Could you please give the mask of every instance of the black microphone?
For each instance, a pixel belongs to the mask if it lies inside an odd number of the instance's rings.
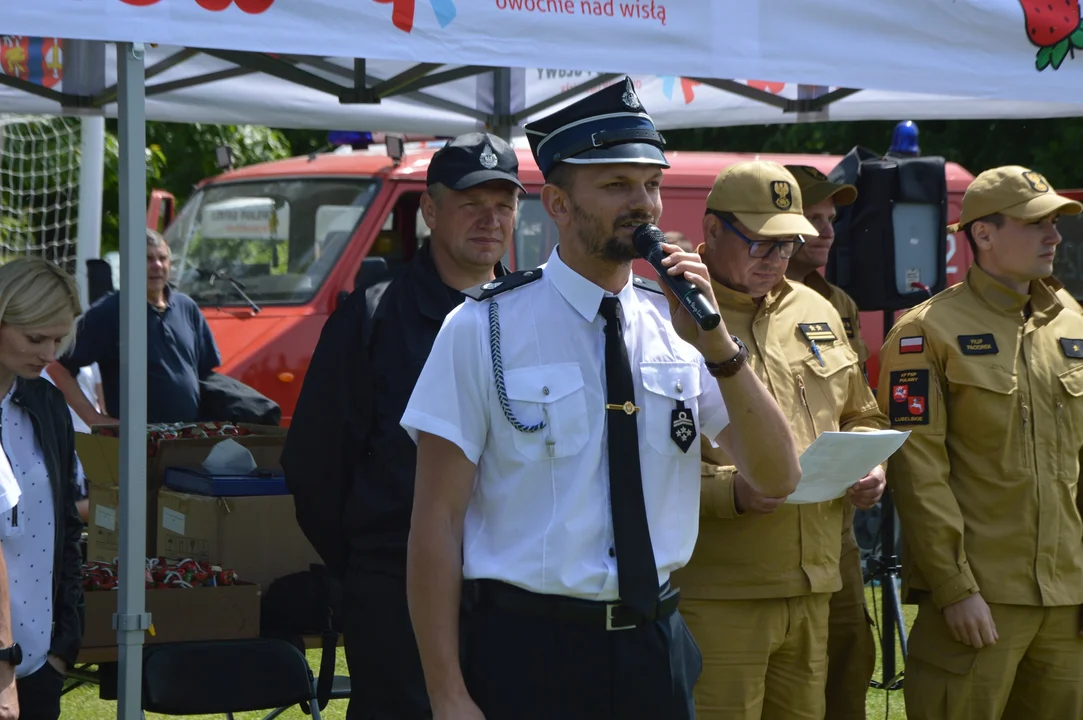
[[[682,276],[669,275],[667,267],[661,263],[666,254],[660,246],[665,240],[664,233],[655,225],[647,223],[637,227],[633,235],[633,243],[636,251],[653,266],[661,278],[668,286],[703,330],[712,330],[720,324],[721,316],[711,305],[698,288]]]

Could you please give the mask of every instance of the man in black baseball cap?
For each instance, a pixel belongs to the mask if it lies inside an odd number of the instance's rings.
[[[432,235],[407,265],[369,287],[358,287],[332,314],[325,325],[306,376],[281,459],[295,501],[298,523],[330,569],[343,582],[346,659],[354,682],[348,720],[421,720],[432,716],[407,606],[405,587],[406,553],[413,499],[416,447],[398,423],[445,316],[465,299],[461,291],[507,273],[501,262],[514,236],[521,186],[515,152],[504,140],[486,133],[471,133],[453,139],[433,155],[427,174],[427,190],[421,199],[422,216]]]

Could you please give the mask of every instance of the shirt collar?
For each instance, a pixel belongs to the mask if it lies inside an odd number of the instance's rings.
[[[1021,294],[1001,283],[986,272],[975,263],[968,269],[966,283],[980,300],[993,309],[1008,315],[1020,315],[1029,303],[1031,312],[1036,318],[1045,319],[1055,317],[1064,304],[1056,297],[1055,288],[1047,284],[1046,280],[1031,281],[1029,294]]]
[[[735,290],[724,285],[716,280],[711,280],[716,299],[720,306],[729,308],[734,310],[754,313],[762,307],[766,310],[773,308],[783,297],[789,293],[792,287],[787,279],[783,278],[780,282],[773,287],[761,301],[756,300],[746,293]]]
[[[814,290],[824,297],[830,300],[832,293],[832,287],[818,271],[814,270],[803,278],[802,283],[808,287]]]
[[[565,300],[588,322],[593,322],[598,314],[602,298],[611,294],[599,286],[588,280],[564,263],[559,256],[559,244],[552,252],[544,268],[544,274],[550,281]],[[636,297],[631,273],[629,273],[628,281],[617,295],[625,313],[632,312],[636,302]]]
[[[431,240],[427,240],[417,251],[414,258],[417,273],[415,277],[415,287],[419,310],[433,320],[442,321],[450,311],[462,303],[463,297],[460,292],[457,303],[452,301],[452,294],[444,289],[448,287],[439,274],[432,256]],[[501,260],[494,267],[494,277],[500,277],[509,273]]]

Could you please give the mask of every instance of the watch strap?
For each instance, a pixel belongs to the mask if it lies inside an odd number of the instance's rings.
[[[705,360],[705,364],[710,374],[715,377],[731,377],[737,373],[746,363],[749,357],[749,352],[745,344],[737,336],[730,336],[738,347],[738,351],[735,356],[721,363],[712,363]]]

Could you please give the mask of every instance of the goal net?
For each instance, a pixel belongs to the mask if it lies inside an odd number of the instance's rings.
[[[77,228],[80,137],[78,119],[48,116],[10,115],[0,114],[0,263],[14,256],[37,255],[56,262],[73,274],[76,268],[76,232]]]

